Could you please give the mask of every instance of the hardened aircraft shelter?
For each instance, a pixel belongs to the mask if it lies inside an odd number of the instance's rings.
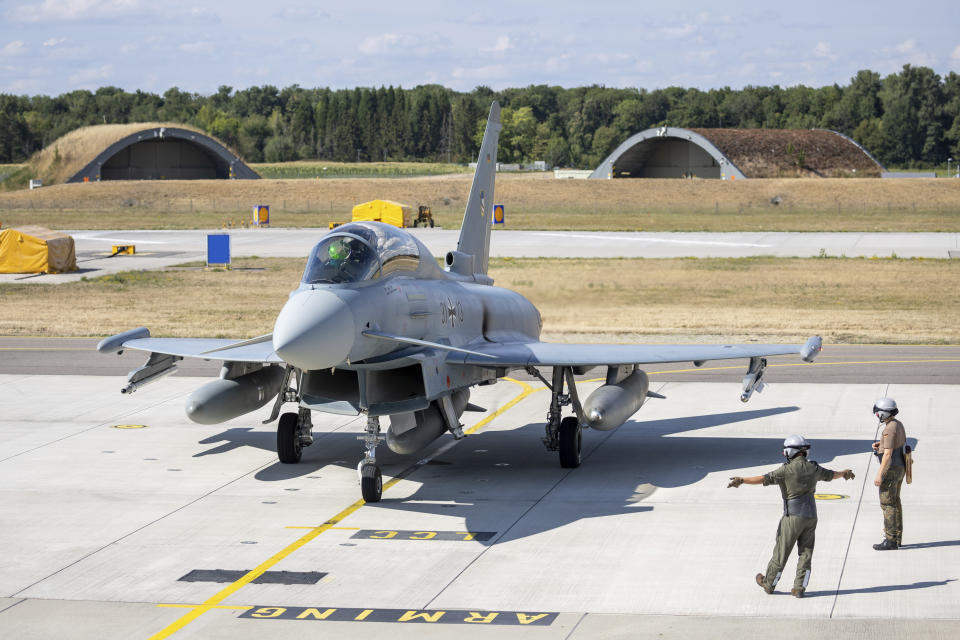
[[[597,178],[699,178],[732,180],[750,178],[798,177],[878,177],[885,169],[868,151],[848,137],[836,132],[818,129],[803,130],[747,129],[688,129],[663,126],[635,134],[618,146],[589,177]]]
[[[161,123],[132,123],[89,126],[69,132],[46,147],[30,161],[34,174],[42,179],[44,185],[113,180],[253,179],[260,177],[222,142],[188,125]]]

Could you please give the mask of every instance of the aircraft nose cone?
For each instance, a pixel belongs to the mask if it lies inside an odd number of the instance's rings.
[[[288,363],[305,370],[325,369],[342,364],[350,353],[356,334],[356,328],[353,315],[346,303],[332,292],[323,290],[312,290],[298,293],[289,299],[278,316],[273,330],[273,346],[278,356]]]

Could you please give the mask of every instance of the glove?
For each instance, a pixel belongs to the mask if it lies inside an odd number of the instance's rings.
[[[853,471],[848,469],[843,472],[842,477],[845,480],[851,480],[855,478]]]
[[[732,477],[730,482],[727,488],[738,488],[745,480],[741,477]]]

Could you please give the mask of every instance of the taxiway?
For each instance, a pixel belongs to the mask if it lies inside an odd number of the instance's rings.
[[[822,364],[768,369],[769,388],[745,405],[738,400],[740,370],[699,371],[684,365],[651,375],[651,387],[668,398],[649,401],[627,425],[611,432],[586,431],[584,465],[568,471],[540,444],[548,394],[533,380],[506,381],[477,390],[471,400],[488,411],[463,415],[470,436],[458,442],[443,436],[426,453],[409,458],[379,451],[387,485],[381,504],[360,503],[355,465],[362,453],[359,418],[314,415],[316,441],[297,466],[277,463],[272,425],[261,425],[266,410],[216,426],[193,425],[183,414],[184,399],[203,380],[176,375],[127,397],[119,395],[121,358],[107,357],[99,376],[78,375],[90,360],[72,355],[76,368],[59,368],[70,352],[32,351],[23,343],[20,351],[44,362],[31,373],[2,369],[0,384],[0,636],[15,638],[214,638],[295,637],[321,633],[345,638],[520,637],[558,638],[832,636],[941,638],[960,634],[960,511],[954,491],[958,481],[953,452],[960,401],[956,347],[877,347]],[[776,488],[725,488],[729,476],[759,474],[779,464],[782,438],[797,431],[813,441],[812,457],[829,469],[853,468],[857,480],[821,484],[820,521],[808,598],[789,597],[789,574],[776,595],[765,595],[752,581],[769,557],[781,506]],[[915,482],[904,488],[904,549],[878,554],[881,518],[873,479],[878,465],[869,451],[877,429],[869,410],[877,396],[896,397],[916,456]],[[940,369],[939,384],[915,384],[923,375],[932,366]]]

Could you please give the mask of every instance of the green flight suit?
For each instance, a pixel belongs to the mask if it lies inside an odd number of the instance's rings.
[[[784,502],[784,514],[778,526],[775,547],[764,577],[764,587],[775,588],[794,545],[798,547],[798,561],[794,589],[805,589],[810,575],[817,522],[816,508],[814,495],[818,481],[831,481],[835,472],[819,466],[816,462],[808,461],[804,455],[798,455],[777,469],[763,476],[763,486],[778,484],[781,490]]]

